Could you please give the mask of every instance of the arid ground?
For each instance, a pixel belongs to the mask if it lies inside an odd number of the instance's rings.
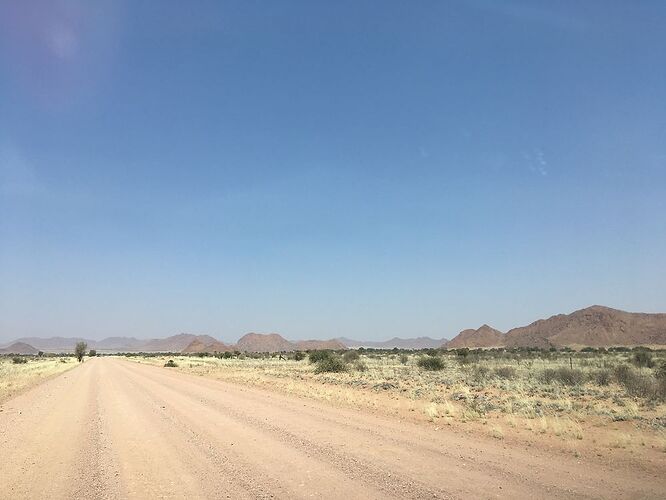
[[[626,458],[578,457],[544,447],[467,432],[429,422],[415,422],[362,409],[344,408],[325,402],[137,363],[123,358],[92,358],[75,369],[48,380],[3,403],[0,415],[0,498],[286,498],[468,498],[472,497],[537,498],[660,498],[666,490],[665,460],[634,460],[628,452]]]

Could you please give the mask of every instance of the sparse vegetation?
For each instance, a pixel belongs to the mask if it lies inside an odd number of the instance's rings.
[[[347,371],[348,367],[344,360],[341,356],[335,354],[331,354],[316,362],[315,373],[323,373],[325,372],[338,373]]]
[[[42,357],[33,357],[29,363],[27,356],[0,356],[0,402],[42,381],[47,378],[60,373],[77,365],[72,363],[67,363],[68,357],[52,355],[46,355]],[[15,361],[18,357],[22,361]]]
[[[464,349],[438,352],[436,356],[428,355],[428,351],[357,349],[358,359],[349,362],[345,360],[346,351],[311,351],[308,355],[309,363],[286,363],[275,356],[264,353],[243,353],[230,359],[187,357],[177,369],[226,380],[253,384],[317,399],[334,400],[341,404],[364,405],[391,413],[414,409],[412,415],[434,422],[488,423],[489,434],[499,439],[502,433],[521,431],[575,441],[585,439],[591,426],[599,430],[600,422],[634,426],[640,422],[644,436],[640,440],[654,442],[656,447],[663,447],[657,437],[666,431],[666,351],[651,350],[652,367],[638,367],[634,360],[637,349],[590,349],[583,351],[544,349]],[[139,362],[164,363],[168,358],[154,354],[130,355]]]
[[[554,383],[558,383],[569,386],[574,386],[580,384],[584,381],[584,375],[581,370],[564,367],[553,368],[548,368],[542,371],[541,377],[544,382],[548,384]]]
[[[426,356],[418,359],[417,365],[421,368],[431,371],[438,371],[444,369],[444,362],[440,357]]]
[[[330,357],[331,357],[332,353],[331,351],[323,350],[318,350],[310,352],[308,358],[310,363],[317,363],[322,361]]]
[[[647,368],[652,368],[654,365],[652,354],[648,351],[644,350],[639,350],[634,353],[632,360],[635,365],[640,368],[646,367]]]

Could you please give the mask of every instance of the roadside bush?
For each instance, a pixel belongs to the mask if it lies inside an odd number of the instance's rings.
[[[27,358],[20,356],[14,356],[12,359],[13,364],[22,364],[27,363]]]
[[[426,356],[428,357],[422,357],[418,359],[417,365],[421,368],[431,371],[438,371],[442,370],[445,366],[443,360],[439,357]]]
[[[316,362],[315,373],[334,372],[334,373],[343,372],[347,371],[348,367],[344,360],[340,356],[329,353],[327,354],[329,355]]]
[[[580,370],[563,367],[552,369],[545,369],[541,374],[541,380],[546,383],[550,384],[556,382],[568,386],[573,386],[581,384],[584,380],[584,373]]]
[[[502,366],[494,369],[494,373],[497,378],[504,379],[508,380],[516,378],[517,372],[515,367],[509,366]]]
[[[314,351],[310,352],[308,357],[310,363],[318,363],[325,360],[326,359],[330,358],[333,354],[329,351],[325,350],[316,350],[318,351]]]
[[[96,357],[97,355],[96,350],[92,349],[89,352],[89,357]]]
[[[354,350],[348,350],[343,354],[343,358],[346,362],[350,362],[359,360],[360,356],[358,352]]]
[[[647,351],[641,350],[635,352],[632,358],[632,362],[639,368],[651,368],[655,365],[651,353]]]
[[[164,364],[164,367],[177,367],[178,365],[171,359],[167,361],[168,362]]]

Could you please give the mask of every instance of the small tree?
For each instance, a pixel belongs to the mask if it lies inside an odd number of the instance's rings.
[[[85,342],[81,341],[76,344],[75,349],[75,357],[76,355],[78,361],[81,362],[83,361],[83,358],[87,349],[87,345]]]

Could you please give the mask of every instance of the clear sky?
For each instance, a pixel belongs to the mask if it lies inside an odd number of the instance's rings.
[[[185,332],[210,334],[230,342],[249,331],[278,332],[291,339],[344,336],[362,339],[416,336],[451,337],[462,329],[488,323],[503,330],[596,303],[633,311],[666,313],[666,1],[313,1],[0,1],[0,341],[28,335],[156,337]]]

